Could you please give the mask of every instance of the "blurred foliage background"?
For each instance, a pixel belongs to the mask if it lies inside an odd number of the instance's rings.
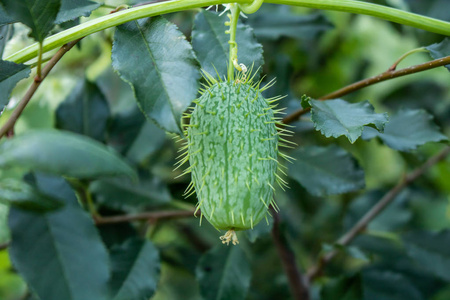
[[[138,169],[140,180],[138,184],[117,179],[95,180],[88,187],[102,216],[180,208],[192,208],[196,203],[195,195],[184,200],[182,194],[189,181],[188,175],[174,180],[180,171],[172,172],[178,147],[170,135],[146,120],[137,106],[131,89],[111,68],[111,52],[114,28],[87,37],[61,61],[43,83],[15,127],[15,134],[38,128],[58,128],[82,133],[115,149],[131,164]],[[318,98],[353,82],[384,72],[403,54],[412,49],[442,41],[444,37],[366,16],[265,4],[260,10],[242,21],[252,27],[259,42],[263,45],[265,62],[263,70],[269,80],[276,77],[277,83],[266,95],[287,95],[282,104],[288,108],[288,113],[299,109],[302,95]],[[444,300],[450,298],[449,267],[442,276],[411,259],[413,245],[424,232],[441,232],[442,237],[429,242],[430,249],[438,248],[437,257],[430,257],[430,264],[442,263],[450,267],[450,238],[448,231],[450,224],[450,160],[446,159],[404,190],[386,210],[368,226],[366,232],[329,264],[324,275],[312,287],[312,299],[335,299],[341,283],[350,292],[358,283],[364,287],[364,299],[421,299]],[[319,254],[328,251],[336,239],[349,228],[408,171],[422,164],[429,157],[443,148],[443,144],[431,143],[409,152],[397,152],[375,139],[368,141],[360,139],[351,145],[346,138],[326,138],[315,130],[309,116],[305,115],[294,124],[292,140],[300,147],[338,145],[353,155],[364,170],[365,189],[340,195],[312,196],[295,180],[289,179],[290,188],[287,192],[277,191],[276,199],[280,208],[281,230],[296,255],[297,264],[303,272],[314,265]],[[159,250],[162,259],[160,280],[154,299],[201,299],[195,273],[197,263],[204,252],[219,243],[218,232],[205,221],[200,228],[198,218],[188,217],[183,219],[125,223],[97,226],[108,250],[132,237],[147,234]],[[377,84],[343,97],[351,103],[368,99],[378,113],[387,112],[391,115],[403,108],[423,108],[434,116],[434,120],[446,136],[450,135],[450,84],[448,70],[442,67]],[[291,299],[288,284],[266,223],[254,235],[240,235],[241,247],[249,259],[253,275],[247,299]],[[0,300],[23,299],[27,286],[12,266],[6,250],[0,250]],[[387,0],[374,2],[450,21],[447,0]],[[177,25],[189,40],[198,9],[164,16]],[[14,24],[15,36],[6,45],[3,56],[13,53],[33,42],[27,37],[28,29],[19,24]],[[12,100],[0,119],[0,123],[4,122],[31,82],[31,77],[15,87]],[[7,222],[8,206],[0,203],[0,244],[10,240]],[[399,68],[430,61],[428,53],[417,53],[402,61]],[[23,173],[0,169],[0,178],[21,178]],[[80,18],[82,22],[108,13],[112,9],[100,6],[89,18]],[[109,0],[107,5],[116,6],[124,2]]]

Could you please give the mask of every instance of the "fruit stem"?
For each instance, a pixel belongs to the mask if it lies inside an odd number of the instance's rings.
[[[237,25],[240,13],[240,7],[236,4],[230,4],[230,8],[231,14],[229,14],[230,22],[225,23],[230,26],[229,32],[230,36],[229,45],[229,54],[228,77],[228,81],[230,82],[234,81],[234,69],[235,67],[239,69],[237,62],[237,54],[238,50],[237,48],[236,37]]]

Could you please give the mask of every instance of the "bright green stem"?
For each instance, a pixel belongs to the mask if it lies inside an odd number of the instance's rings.
[[[229,31],[230,35],[229,46],[229,56],[228,77],[228,81],[234,81],[234,60],[237,60],[237,54],[236,33],[237,25],[239,17],[240,12],[240,8],[236,5],[232,4],[231,11],[230,29]]]
[[[45,39],[43,47],[44,52],[60,47],[69,42],[83,37],[136,19],[213,5],[229,3],[250,4],[254,1],[244,0],[172,0],[174,1],[161,2],[124,10],[89,21],[56,34]],[[268,0],[267,2],[278,4],[282,4],[353,13],[369,15],[401,24],[407,25],[432,32],[445,35],[450,36],[450,22],[443,21],[411,13],[388,7],[360,1],[352,0]],[[38,44],[34,44],[6,58],[6,60],[12,61],[18,63],[23,63],[38,56]]]

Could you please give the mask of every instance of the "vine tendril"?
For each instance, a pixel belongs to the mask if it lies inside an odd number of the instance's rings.
[[[265,0],[252,0],[254,1],[250,4],[246,4],[242,3],[238,4],[239,8],[241,9],[243,13],[247,14],[251,14],[256,12],[261,6],[264,1]]]

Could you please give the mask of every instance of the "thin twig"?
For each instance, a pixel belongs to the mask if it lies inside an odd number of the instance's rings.
[[[183,217],[200,216],[200,210],[195,215],[193,210],[174,210],[172,211],[164,211],[146,212],[137,214],[129,215],[123,215],[103,217],[94,217],[95,223],[98,225],[121,223],[142,220],[153,220],[168,219],[185,218]]]
[[[11,130],[34,94],[42,82],[53,68],[65,54],[74,46],[78,43],[80,39],[78,39],[67,44],[61,47],[55,55],[50,60],[45,66],[42,70],[40,77],[36,76],[32,84],[22,99],[19,103],[17,107],[12,113],[10,117],[3,126],[0,130],[0,139]]]
[[[448,146],[438,154],[430,158],[421,166],[405,176],[400,180],[398,184],[389,191],[378,201],[376,205],[371,208],[350,230],[337,240],[336,244],[343,245],[343,246],[347,245],[357,236],[365,230],[367,226],[377,215],[383,211],[386,206],[390,204],[403,189],[422,175],[432,166],[446,158],[450,153],[450,147]],[[338,251],[334,250],[320,257],[316,266],[312,267],[309,271],[307,276],[310,281],[321,275],[326,264],[338,254]]]
[[[281,260],[283,267],[288,278],[289,284],[293,298],[293,299],[298,300],[309,300],[309,292],[304,280],[303,280],[302,276],[297,267],[295,256],[293,252],[287,245],[281,234],[279,226],[280,224],[279,215],[272,208],[273,221],[272,238],[273,240]]]
[[[317,100],[326,100],[335,99],[369,86],[380,82],[399,77],[435,68],[443,66],[450,64],[450,55],[442,58],[434,60],[421,64],[405,68],[398,70],[388,70],[376,76],[369,78],[356,82],[336,91],[326,95]],[[300,109],[288,115],[283,119],[283,123],[287,124],[296,121],[301,116],[311,110],[307,108],[305,109]]]

